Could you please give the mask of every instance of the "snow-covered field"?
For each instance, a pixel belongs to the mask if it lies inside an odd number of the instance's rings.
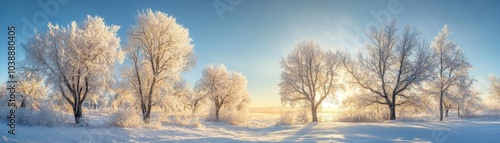
[[[204,126],[199,128],[181,126],[164,123],[160,129],[140,128],[92,127],[75,127],[71,126],[55,127],[44,127],[20,125],[16,126],[16,135],[7,134],[4,120],[0,131],[0,142],[45,142],[49,143],[66,142],[168,142],[371,142],[448,142],[452,143],[463,142],[500,142],[500,120],[492,119],[455,119],[451,118],[444,122],[436,122],[432,121],[424,122],[395,121],[379,123],[345,123],[341,122],[315,123],[288,126],[276,125],[280,115],[274,114],[251,113],[251,119],[247,122],[246,126],[235,126],[224,123],[216,122],[203,122]],[[102,116],[102,114],[95,111],[88,113],[89,116]],[[103,121],[92,120],[96,125]]]

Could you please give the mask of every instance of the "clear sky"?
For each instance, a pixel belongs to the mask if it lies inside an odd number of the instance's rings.
[[[319,42],[323,48],[336,49],[342,49],[354,53],[365,43],[363,32],[368,25],[378,24],[386,15],[398,19],[401,26],[410,24],[420,29],[423,35],[430,43],[444,24],[448,24],[449,28],[453,33],[448,37],[465,51],[466,56],[474,67],[470,72],[478,81],[475,86],[486,95],[489,85],[486,77],[491,74],[500,76],[499,56],[500,52],[500,2],[492,0],[488,1],[400,0],[381,0],[376,2],[371,0],[348,1],[344,0],[316,1],[302,0],[241,0],[241,3],[230,3],[226,0],[171,0],[167,1],[151,0],[142,2],[112,1],[45,0],[33,1],[24,1],[4,1],[0,8],[0,37],[6,37],[0,42],[4,45],[1,51],[0,69],[0,81],[6,81],[7,71],[6,65],[7,61],[7,26],[14,25],[17,29],[17,55],[21,61],[24,56],[20,43],[25,42],[26,37],[32,36],[30,29],[35,27],[41,31],[45,30],[48,21],[62,25],[66,25],[73,21],[81,22],[89,15],[97,15],[103,17],[106,23],[122,26],[118,33],[123,45],[127,37],[126,33],[130,26],[136,23],[134,17],[138,10],[150,8],[154,11],[161,11],[176,17],[178,23],[189,29],[198,61],[195,67],[183,75],[192,85],[200,78],[203,67],[208,64],[221,63],[226,65],[229,70],[243,73],[249,81],[248,89],[253,102],[251,106],[280,106],[280,100],[278,84],[281,70],[279,62],[283,56],[287,55],[299,41],[313,39]],[[57,2],[57,6],[52,5],[48,6],[49,12],[44,7],[36,2],[40,2]],[[213,3],[229,10],[219,14]]]

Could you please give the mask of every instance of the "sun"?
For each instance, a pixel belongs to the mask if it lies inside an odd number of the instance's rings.
[[[336,102],[323,101],[321,106],[322,106],[322,111],[334,111],[339,110],[341,101],[344,99],[344,93],[341,91],[337,91],[336,93],[335,91],[335,96],[337,100]]]

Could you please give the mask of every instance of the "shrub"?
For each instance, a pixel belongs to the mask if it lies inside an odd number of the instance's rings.
[[[174,123],[177,125],[188,127],[198,128],[205,127],[199,122],[199,118],[198,118],[195,116],[183,114],[184,115],[176,115],[174,118]]]
[[[100,110],[103,111],[101,112],[108,114],[110,114],[115,113],[113,112],[116,111],[111,108],[105,108]]]
[[[33,110],[22,108],[18,108],[16,111],[16,117],[17,123],[26,125],[37,126],[42,126],[53,127],[59,125],[68,125],[71,121],[71,115],[68,114],[62,111],[56,110],[52,108],[46,106],[42,106],[39,110]]]
[[[204,127],[204,125],[200,123],[200,121],[201,119],[197,116],[190,113],[171,113],[168,115],[162,115],[162,117],[159,117],[163,123],[167,123],[180,126],[186,127],[199,128]]]
[[[311,122],[312,120],[311,114],[311,110],[307,108],[300,108],[302,109],[298,109],[297,119],[297,123],[298,122],[306,124]]]
[[[219,113],[220,118],[220,121],[228,123],[232,125],[244,125],[246,122],[248,118],[248,111],[244,110],[233,110],[230,109],[226,110],[222,110],[224,111]]]
[[[177,114],[173,116],[174,123],[177,125],[184,126],[190,126],[191,122],[191,118],[188,116],[184,114]]]
[[[145,128],[154,129],[161,129],[163,127],[161,123],[162,122],[160,122],[156,120],[150,121],[150,122],[146,124],[144,124],[141,119],[141,126],[142,124]]]
[[[296,114],[294,111],[290,110],[286,111],[285,111],[280,114],[280,121],[279,119],[278,125],[292,125],[296,123],[296,118],[295,120]]]
[[[363,110],[346,110],[348,111],[343,111],[337,116],[336,121],[343,122],[379,122],[387,120],[388,115],[384,113],[386,113],[387,112],[379,113],[375,112],[377,111]]]
[[[141,126],[143,123],[141,116],[137,114],[138,113],[134,110],[118,110],[110,116],[109,123],[109,125],[118,127],[127,128],[132,128]]]
[[[39,123],[37,124],[44,126],[52,126],[69,123],[71,119],[70,115],[62,111],[56,110],[53,109],[47,106],[42,106],[39,113],[38,112]]]

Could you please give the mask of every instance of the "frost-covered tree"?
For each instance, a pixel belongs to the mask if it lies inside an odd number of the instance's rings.
[[[318,44],[313,41],[305,41],[300,43],[299,43],[289,55],[281,61],[281,66],[284,70],[281,74],[281,82],[279,83],[281,99],[282,104],[287,105],[301,104],[303,106],[310,108],[313,122],[318,122],[317,114],[317,110],[326,98],[335,96],[335,91],[339,90],[340,86],[338,82],[338,74],[340,65],[340,52],[323,51]]]
[[[437,88],[439,99],[439,106],[440,116],[439,120],[443,122],[444,108],[444,99],[446,94],[448,90],[452,85],[456,85],[460,78],[462,74],[461,73],[467,72],[468,69],[472,67],[467,61],[461,49],[459,48],[452,42],[447,39],[449,34],[452,33],[448,29],[447,25],[445,25],[435,38],[432,44],[436,58],[437,64],[436,68],[437,72],[435,80],[433,82],[437,84],[438,90]]]
[[[488,78],[490,83],[489,94],[490,97],[496,100],[500,100],[500,78],[497,78],[497,77],[493,75],[489,75]]]
[[[134,107],[138,107],[138,101],[135,95],[134,96],[134,91],[130,85],[130,83],[124,78],[116,82],[112,87],[111,97],[109,101],[113,110],[120,109],[133,109]],[[128,75],[124,74],[121,76],[125,77]]]
[[[0,99],[7,96],[8,94],[6,82],[1,82],[0,85]]]
[[[370,98],[371,102],[388,106],[390,114],[389,115],[389,120],[396,120],[396,106],[410,102],[412,100],[406,100],[411,98],[407,91],[428,78],[433,66],[433,57],[432,50],[425,42],[421,42],[419,37],[420,33],[414,28],[407,26],[399,35],[395,20],[386,24],[382,27],[372,27],[370,32],[367,35],[370,41],[365,47],[367,56],[359,53],[357,60],[351,60],[349,56],[344,56],[343,63],[350,81],[348,81],[372,94],[363,94],[369,96],[376,96]]]
[[[175,83],[181,79],[180,73],[189,69],[194,63],[194,55],[193,46],[191,43],[192,39],[190,38],[188,29],[177,23],[175,18],[159,11],[154,12],[150,9],[140,12],[136,15],[137,24],[130,29],[128,35],[128,57],[132,62],[132,67],[128,74],[127,78],[134,90],[140,102],[140,106],[143,116],[143,121],[148,122],[150,118],[151,108],[159,103],[160,99],[167,95],[162,93],[162,88],[167,88],[172,87]]]
[[[19,94],[20,100],[19,107],[23,108],[40,109],[41,105],[40,105],[43,100],[47,94],[47,87],[45,86],[44,79],[38,75],[26,70],[23,70],[19,75],[19,79],[17,84],[17,91]]]
[[[464,109],[466,108],[468,104],[467,103],[471,100],[475,100],[478,94],[480,93],[473,89],[473,85],[475,81],[475,79],[471,77],[470,76],[467,71],[462,71],[464,72],[461,72],[457,80],[459,81],[452,85],[448,88],[448,89],[444,94],[443,100],[444,112],[444,113],[447,118],[449,110],[453,108],[456,108],[458,112],[458,116],[460,116],[460,109]],[[434,87],[438,87],[440,86],[436,86]]]
[[[26,52],[26,68],[34,72],[40,73],[51,86],[53,91],[58,91],[65,100],[72,106],[75,119],[75,123],[79,124],[82,117],[82,104],[90,94],[98,93],[101,87],[110,83],[115,64],[123,60],[123,55],[120,49],[120,40],[117,36],[117,31],[120,26],[110,25],[106,25],[103,18],[96,16],[95,17],[87,16],[86,20],[79,24],[74,21],[66,27],[57,25],[49,24],[47,32],[37,32],[23,47]]]
[[[198,82],[196,89],[198,89],[207,94],[208,98],[213,102],[215,109],[215,120],[219,122],[219,113],[221,108],[227,108],[242,109],[246,101],[250,102],[248,95],[246,87],[248,80],[240,73],[235,72],[231,71],[228,71],[225,65],[210,65],[204,68],[203,72],[202,77]]]
[[[187,99],[187,104],[191,110],[192,115],[193,114],[196,114],[201,110],[206,107],[209,96],[208,91],[204,90],[203,91],[203,86],[199,84],[203,84],[200,82],[195,86],[193,92],[186,97]]]
[[[186,81],[182,80],[178,82],[177,82],[172,85],[167,87],[163,87],[163,88],[160,92],[163,94],[170,95],[159,99],[159,107],[162,108],[165,113],[172,112],[170,113],[183,114],[191,113],[190,107],[189,104],[189,100],[190,96],[194,93],[190,86]]]
[[[459,109],[463,109],[463,110],[459,110],[459,115],[457,116],[461,117],[464,116],[462,115],[468,116],[481,109],[483,109],[483,102],[481,98],[478,96],[482,93],[476,90],[473,90],[469,93],[465,93],[470,95],[464,97],[466,97],[466,98],[462,100],[461,105]],[[463,114],[460,114],[462,111],[463,111]]]

